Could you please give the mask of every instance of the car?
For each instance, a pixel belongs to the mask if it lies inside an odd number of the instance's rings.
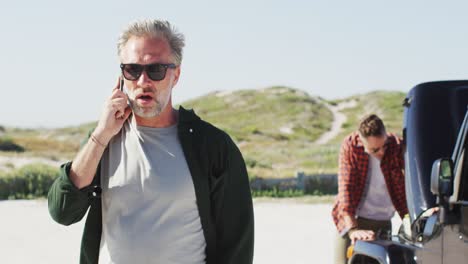
[[[371,263],[384,264],[403,264],[407,263],[416,264],[437,264],[468,263],[468,152],[468,110],[468,80],[442,81],[422,83],[411,89],[403,102],[404,111],[402,135],[406,143],[405,158],[405,183],[407,202],[409,213],[403,220],[397,235],[387,239],[380,239],[372,241],[357,241],[348,263],[353,264]]]

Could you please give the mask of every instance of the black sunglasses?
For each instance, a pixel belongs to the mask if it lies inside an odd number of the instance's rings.
[[[174,64],[165,64],[157,63],[144,65],[131,63],[129,64],[125,64],[121,63],[120,66],[123,75],[125,79],[132,81],[138,80],[144,70],[149,78],[154,81],[159,81],[164,79],[168,68],[174,69],[177,66]]]
[[[379,151],[383,149],[384,151],[387,147],[386,143],[385,145],[384,145],[381,147],[376,148],[369,150],[374,154],[375,154],[379,152]]]
[[[383,149],[385,151],[387,147],[389,142],[388,143],[388,138],[381,147],[376,148],[368,149],[371,153],[375,154],[379,152],[379,151]]]

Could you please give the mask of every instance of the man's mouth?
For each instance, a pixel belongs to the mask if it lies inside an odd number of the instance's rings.
[[[153,94],[149,93],[143,93],[138,95],[137,94],[136,100],[141,103],[143,104],[147,104],[152,102],[154,97],[153,98]]]

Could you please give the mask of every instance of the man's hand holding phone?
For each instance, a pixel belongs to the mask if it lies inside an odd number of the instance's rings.
[[[126,94],[122,91],[122,85],[123,81],[120,76],[118,82],[114,88],[111,97],[106,100],[105,104],[96,128],[93,134],[102,144],[107,145],[110,140],[120,131],[123,125],[126,120],[130,115],[132,111],[128,104],[128,98]]]

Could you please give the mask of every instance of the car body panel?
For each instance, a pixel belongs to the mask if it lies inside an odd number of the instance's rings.
[[[468,263],[468,201],[468,155],[454,155],[456,144],[463,152],[468,146],[468,139],[464,140],[459,134],[468,131],[468,122],[461,127],[466,114],[468,118],[468,81],[439,81],[420,84],[411,89],[404,102],[403,135],[406,141],[407,147],[405,153],[405,185],[409,213],[408,228],[402,228],[397,236],[391,240],[359,241],[355,244],[353,256],[348,262],[354,264],[366,263],[397,264],[408,263],[429,264]],[[459,157],[452,162],[461,165],[453,171],[460,174],[461,180],[459,185],[454,184],[459,199],[443,208],[443,212],[448,212],[448,217],[442,218],[442,209],[427,215],[428,209],[438,207],[439,199],[431,191],[431,172],[434,161],[444,157],[452,158]],[[410,230],[408,235],[406,229]]]
[[[432,164],[435,160],[441,157],[451,157],[457,138],[458,132],[463,120],[468,102],[468,81],[440,81],[420,84],[414,87],[408,94],[405,100],[407,102],[404,112],[403,134],[407,144],[407,148],[405,154],[405,161],[406,187],[407,199],[412,199],[408,206],[411,222],[414,222],[426,209],[436,206],[436,198],[430,191],[430,179]]]

